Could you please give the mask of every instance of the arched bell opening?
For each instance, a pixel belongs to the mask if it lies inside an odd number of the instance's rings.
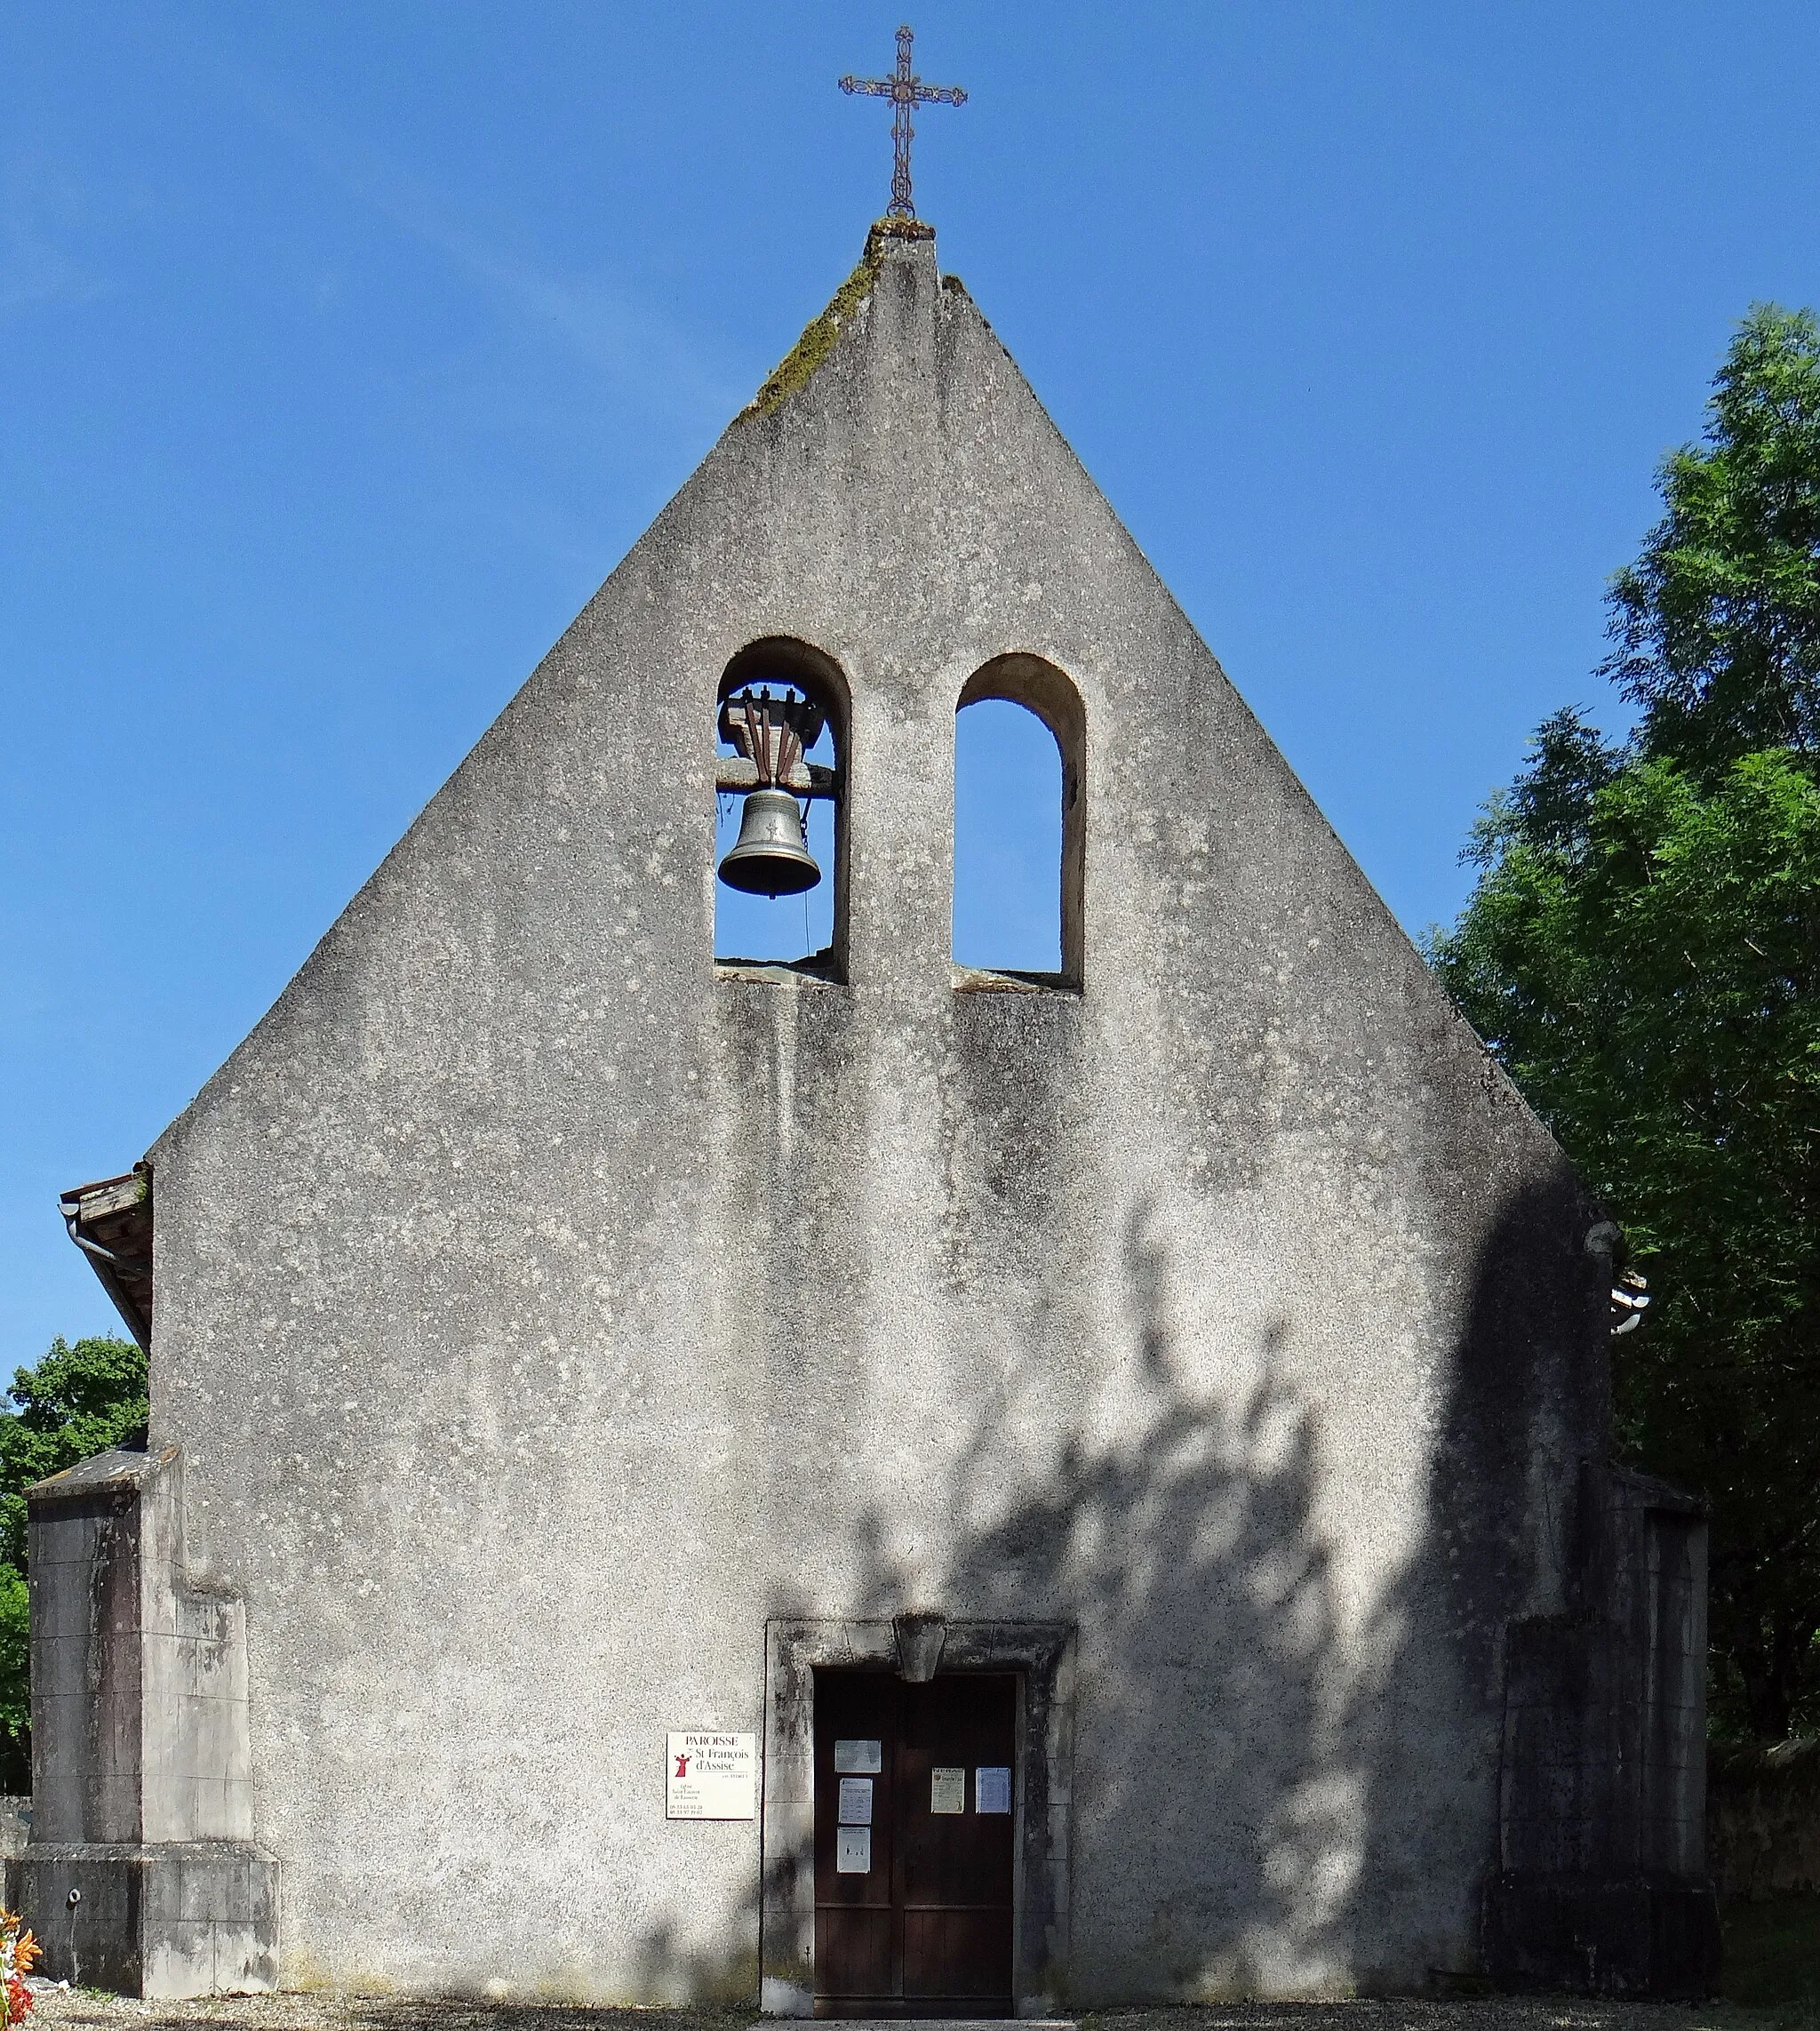
[[[722,964],[782,964],[833,980],[844,980],[847,936],[847,837],[844,785],[851,695],[838,665],[820,651],[793,637],[770,637],[750,644],[730,661],[717,688],[715,717],[717,804],[714,956]]]
[[[1002,974],[1039,985],[1080,988],[1083,975],[1085,714],[1078,691],[1065,673],[1038,656],[1015,652],[994,659],[973,674],[961,693],[956,706],[953,958],[965,974]]]

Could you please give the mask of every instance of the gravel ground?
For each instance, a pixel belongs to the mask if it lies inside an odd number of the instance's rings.
[[[129,2031],[129,2027],[220,2026],[226,2031],[744,2031],[762,2021],[752,2011],[605,2009],[432,2000],[317,1992],[155,2003],[81,1990],[44,1992],[36,2013],[43,2031]],[[1564,1999],[1473,1998],[1442,2000],[1374,2000],[1330,2003],[1230,2005],[1112,2012],[1077,2019],[1082,2031],[1820,2031],[1820,2011],[1809,2004],[1782,2010],[1747,2010],[1730,2004],[1596,2003]]]

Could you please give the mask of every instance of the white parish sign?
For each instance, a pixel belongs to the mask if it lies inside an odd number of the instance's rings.
[[[754,1734],[699,1731],[667,1734],[667,1817],[671,1819],[750,1820],[755,1817],[756,1755]]]

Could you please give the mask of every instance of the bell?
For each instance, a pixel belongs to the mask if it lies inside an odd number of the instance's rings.
[[[777,788],[761,788],[746,795],[739,837],[724,857],[718,870],[720,879],[736,891],[773,897],[803,892],[819,884],[822,873],[808,848],[796,796]]]

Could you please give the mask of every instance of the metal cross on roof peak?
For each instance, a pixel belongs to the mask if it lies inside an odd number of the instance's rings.
[[[886,97],[893,101],[894,173],[888,216],[914,220],[916,215],[912,196],[910,148],[914,137],[913,108],[919,103],[946,103],[960,107],[968,96],[961,87],[931,87],[912,74],[911,62],[913,31],[906,24],[897,30],[898,56],[894,76],[882,79],[859,79],[849,74],[838,81],[844,93]]]

